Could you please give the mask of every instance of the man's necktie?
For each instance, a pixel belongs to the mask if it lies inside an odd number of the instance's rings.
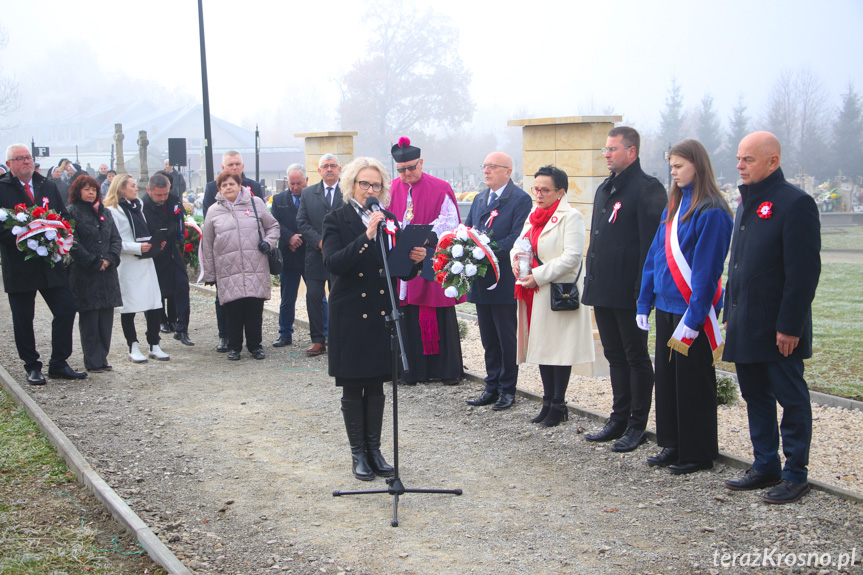
[[[30,198],[31,202],[35,203],[35,198],[32,192],[31,185],[28,183],[24,185],[24,186],[28,196]]]
[[[298,207],[299,201],[299,197],[295,195],[292,195],[292,197],[295,207]]]
[[[332,192],[333,188],[331,187],[327,187],[326,190],[326,197],[328,205],[332,206]]]
[[[488,205],[490,206],[493,202],[495,198],[495,194],[492,192],[489,193]]]

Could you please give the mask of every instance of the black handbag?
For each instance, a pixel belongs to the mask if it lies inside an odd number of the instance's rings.
[[[257,211],[255,202],[256,196],[250,193],[251,197],[251,201],[256,218],[257,228],[259,236],[259,243],[258,248],[261,252],[266,254],[271,275],[279,275],[283,268],[283,261],[281,252],[279,248],[271,248],[263,239],[260,222]]]
[[[580,295],[577,286],[577,282],[581,274],[583,263],[582,259],[576,278],[575,282],[569,283],[550,283],[550,306],[552,311],[571,311],[579,309],[580,303]],[[543,265],[537,254],[533,254],[539,265]]]

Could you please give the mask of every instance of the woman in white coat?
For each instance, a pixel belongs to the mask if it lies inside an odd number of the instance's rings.
[[[151,236],[146,223],[134,178],[129,174],[114,177],[103,204],[110,210],[122,241],[121,263],[118,270],[123,305],[119,310],[121,314],[121,325],[130,350],[129,356],[132,361],[138,363],[147,361],[147,357],[140,351],[134,321],[136,312],[144,312],[147,324],[146,336],[149,347],[149,358],[169,361],[169,356],[160,349],[160,314],[162,306],[161,294],[153,259],[145,255],[155,248],[150,241]]]
[[[573,311],[552,311],[551,306],[551,283],[576,283],[580,293],[583,287],[582,262],[586,234],[582,215],[564,199],[568,188],[567,174],[554,166],[543,166],[534,176],[533,190],[537,204],[530,214],[522,232],[522,237],[529,241],[531,246],[530,270],[519,271],[517,256],[521,250],[518,246],[512,249],[513,270],[518,278],[515,289],[518,302],[518,362],[538,363],[543,386],[543,400],[541,412],[531,421],[550,427],[558,425],[569,418],[564,399],[573,365],[593,362],[595,358],[589,309],[582,305]]]

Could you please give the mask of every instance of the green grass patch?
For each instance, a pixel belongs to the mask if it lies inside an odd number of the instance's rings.
[[[822,228],[822,249],[852,249],[859,250],[863,249],[863,226],[850,226],[843,228]]]
[[[106,546],[104,534],[100,539],[90,520],[85,521],[86,513],[66,491],[80,491],[74,476],[55,452],[48,441],[22,408],[18,407],[5,392],[0,391],[0,575],[32,575],[91,574],[114,575],[121,573],[165,573],[162,569],[143,568],[140,559],[135,567],[121,565],[130,559],[121,559],[109,552],[111,545]]]

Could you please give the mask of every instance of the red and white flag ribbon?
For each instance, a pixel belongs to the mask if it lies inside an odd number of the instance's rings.
[[[495,283],[486,290],[491,290],[495,288],[500,278],[500,271],[498,259],[492,250],[487,245],[482,242],[473,228],[467,228],[468,237],[473,240],[476,246],[480,248],[488,259],[495,274]]]
[[[30,222],[25,230],[20,233],[16,236],[16,244],[20,244],[24,243],[28,239],[43,234],[49,230],[54,230],[56,234],[54,241],[58,244],[58,253],[62,255],[68,254],[73,244],[72,232],[67,230],[62,221],[42,219],[37,219]],[[68,237],[63,237],[60,231],[68,231]],[[24,250],[18,245],[19,251]]]
[[[666,223],[665,250],[669,269],[677,287],[687,304],[689,304],[692,294],[691,281],[692,272],[681,251],[677,234],[680,211],[678,210],[671,222]],[[720,278],[707,318],[704,323],[704,332],[709,341],[715,362],[721,355],[724,345],[715,309],[721,297],[722,291]],[[683,338],[684,324],[682,318],[667,344],[670,348],[679,352],[684,355],[688,355],[689,348],[695,339]]]
[[[490,216],[487,221],[485,225],[485,226],[488,230],[491,227],[492,223],[495,218],[499,213],[496,209],[490,212]]]
[[[616,217],[618,212],[621,208],[622,206],[621,202],[616,202],[613,206],[613,212],[609,218],[609,223],[613,223],[616,221]]]

